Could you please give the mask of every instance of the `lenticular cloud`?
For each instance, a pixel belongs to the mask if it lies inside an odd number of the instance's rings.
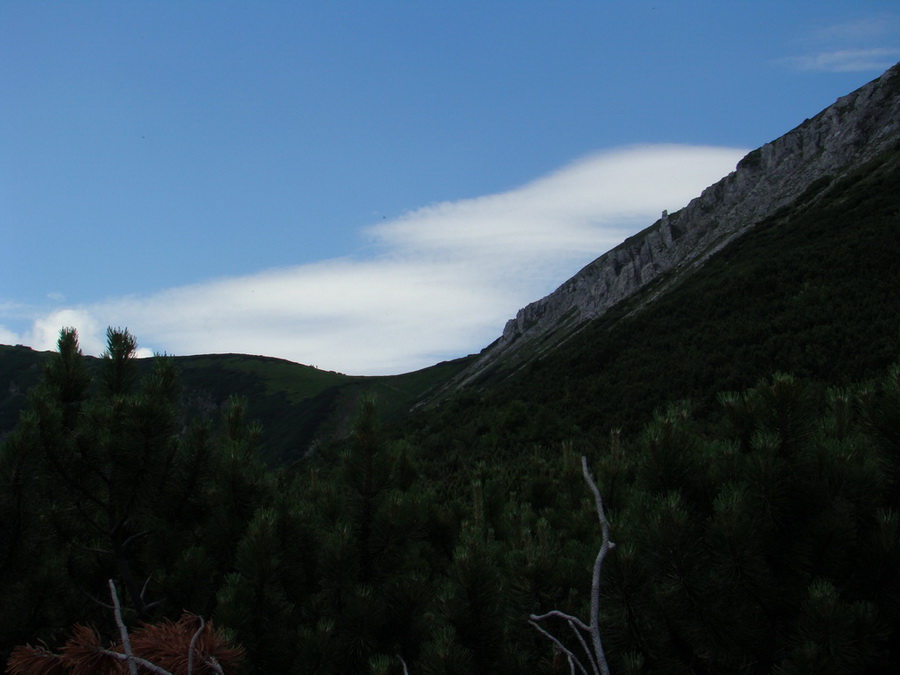
[[[480,349],[496,337],[518,308],[548,293],[590,261],[655,220],[663,209],[676,210],[733,168],[745,151],[740,149],[670,145],[634,147],[590,156],[509,192],[427,206],[365,230],[372,252],[363,259],[343,258],[163,290],[150,296],[114,298],[101,303],[70,307],[36,317],[31,332],[21,341],[40,349],[53,349],[60,326],[77,327],[86,352],[99,353],[106,325],[127,326],[146,349],[178,354],[237,352],[275,356],[352,374],[385,374],[409,371]]]

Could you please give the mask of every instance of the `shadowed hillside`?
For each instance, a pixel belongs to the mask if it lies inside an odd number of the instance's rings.
[[[182,357],[171,357],[181,374],[183,409],[188,416],[217,416],[233,395],[247,399],[249,417],[260,422],[265,430],[264,457],[273,464],[290,463],[300,459],[317,445],[345,437],[361,396],[375,396],[379,413],[387,421],[404,416],[413,403],[436,384],[455,374],[466,364],[464,359],[443,363],[418,371],[396,376],[354,377],[270,357],[225,354]],[[38,380],[52,352],[36,352],[24,346],[0,346],[0,439],[11,430],[26,402],[26,393]],[[142,359],[137,362],[142,372],[149,372],[154,359]],[[99,359],[85,357],[91,371],[99,371]]]
[[[657,408],[675,400],[692,398],[702,411],[714,407],[717,392],[747,388],[772,372],[787,372],[827,385],[840,385],[874,376],[900,357],[900,236],[900,145],[839,180],[822,179],[799,198],[721,250],[694,273],[670,280],[663,276],[588,324],[568,341],[530,362],[513,375],[490,370],[454,397],[409,424],[420,439],[433,438],[445,445],[454,437],[462,448],[482,447],[487,454],[497,446],[552,442],[584,435],[603,435],[611,428],[639,429]],[[657,296],[658,285],[669,284],[669,291]]]

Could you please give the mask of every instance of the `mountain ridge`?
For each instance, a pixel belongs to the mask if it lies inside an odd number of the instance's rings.
[[[673,289],[690,272],[702,268],[709,259],[782,209],[819,200],[838,179],[883,153],[900,148],[900,64],[782,136],[745,156],[731,174],[709,187],[680,211],[666,215],[586,266],[549,295],[522,308],[506,325],[500,338],[479,353],[397,376],[361,377],[331,373],[273,358],[222,354],[174,358],[182,373],[189,404],[215,413],[232,393],[250,399],[249,414],[260,420],[267,431],[267,459],[275,463],[298,461],[313,448],[344,436],[361,397],[377,394],[379,413],[390,422],[465,389],[479,389],[505,379],[581,334],[600,317],[605,325],[618,320],[622,312],[635,313]],[[38,353],[24,347],[0,347],[0,439],[11,429],[26,403],[25,393],[40,375],[42,362],[51,353]]]
[[[900,136],[900,63],[879,77],[847,95],[787,133],[747,154],[731,173],[709,187],[680,211],[664,215],[655,223],[594,260],[550,294],[520,309],[506,324],[501,335],[434,397],[512,372],[538,355],[554,348],[621,301],[669,274],[674,278],[697,267],[737,237],[826,180],[846,174],[895,144]],[[651,298],[665,291],[669,284],[663,282]]]
[[[456,373],[468,360],[463,359],[441,362],[420,370],[393,376],[351,376],[274,357],[228,353],[170,357],[180,373],[182,406],[188,418],[196,415],[218,417],[231,396],[247,400],[249,417],[260,422],[264,430],[265,443],[264,458],[272,464],[289,464],[305,457],[317,447],[341,439],[348,433],[361,399],[375,396],[379,414],[386,422],[405,416],[412,404],[434,386]],[[0,443],[11,432],[28,403],[28,392],[39,380],[54,352],[34,350],[25,346],[0,345]],[[102,358],[84,355],[89,371],[96,377],[101,369]],[[155,359],[137,359],[139,372],[149,372]]]

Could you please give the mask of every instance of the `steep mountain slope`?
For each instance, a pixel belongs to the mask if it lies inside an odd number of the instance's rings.
[[[710,256],[774,213],[805,196],[814,195],[821,183],[845,175],[897,144],[900,135],[900,63],[879,78],[848,95],[782,137],[748,154],[731,174],[709,188],[680,211],[664,215],[660,220],[588,265],[550,295],[521,309],[506,325],[501,336],[449,385],[449,390],[500,379],[563,342],[617,304],[656,282],[655,292],[647,300],[667,290],[680,276],[703,265]]]
[[[427,409],[420,410],[405,430],[434,452],[458,454],[462,463],[492,456],[500,450],[517,452],[532,445],[603,438],[611,428],[640,429],[655,410],[677,400],[692,399],[700,417],[717,409],[717,393],[747,388],[781,370],[823,386],[841,386],[878,376],[900,357],[900,143],[840,178],[822,181],[713,255],[692,274],[661,275],[594,320],[589,320],[563,344],[530,359],[513,373],[487,373],[478,386],[468,386]]]
[[[604,424],[622,425],[673,398],[711,395],[722,389],[751,386],[756,379],[780,368],[832,382],[864,377],[898,357],[897,214],[900,210],[900,64],[780,138],[747,155],[733,173],[712,186],[678,213],[669,214],[581,270],[552,294],[521,309],[496,342],[479,354],[396,377],[352,377],[266,357],[219,355],[177,358],[188,409],[215,413],[232,394],[249,398],[249,415],[264,424],[266,458],[275,463],[289,463],[303,457],[316,443],[343,436],[362,395],[375,394],[384,420],[400,420],[417,401],[433,405],[463,391],[466,397],[442,411],[447,423],[423,420],[425,427],[461,433],[470,440],[486,433],[538,441],[569,437],[596,425],[591,416],[603,413]],[[28,389],[37,379],[47,354],[20,347],[0,346],[0,438],[13,427]],[[516,400],[524,406],[506,410]]]

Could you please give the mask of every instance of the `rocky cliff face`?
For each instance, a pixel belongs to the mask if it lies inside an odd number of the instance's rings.
[[[566,339],[588,321],[599,316],[664,273],[697,267],[729,242],[808,191],[817,182],[828,176],[836,177],[863,164],[900,141],[900,63],[879,78],[848,95],[778,139],[748,154],[729,175],[710,187],[679,212],[663,215],[662,219],[595,260],[546,297],[523,308],[506,324],[501,337],[481,354],[479,358],[456,378],[451,387],[463,387],[500,363],[509,370]]]

